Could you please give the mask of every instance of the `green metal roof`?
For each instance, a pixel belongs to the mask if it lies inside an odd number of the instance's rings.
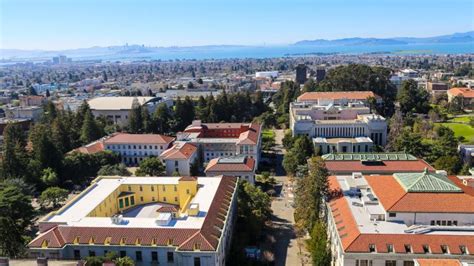
[[[408,192],[461,192],[463,191],[450,180],[450,179],[443,175],[439,174],[429,173],[426,168],[425,171],[421,173],[397,173],[393,175],[403,188]]]
[[[329,153],[331,154],[326,154],[321,157],[327,161],[352,161],[356,160],[362,161],[366,160],[375,161],[373,160],[382,161],[414,161],[418,159],[414,156],[406,153]]]

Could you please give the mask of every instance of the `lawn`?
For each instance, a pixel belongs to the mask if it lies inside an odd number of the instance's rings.
[[[470,143],[474,143],[474,128],[466,124],[456,123],[440,123],[444,126],[451,128],[454,132],[456,137],[462,136],[467,140],[464,142]]]
[[[275,132],[271,129],[265,129],[264,131],[263,129],[262,136],[264,138],[269,138],[273,139],[275,136]]]
[[[450,122],[465,123],[469,123],[470,119],[470,117],[468,116],[464,116],[462,117],[455,117],[449,120]]]

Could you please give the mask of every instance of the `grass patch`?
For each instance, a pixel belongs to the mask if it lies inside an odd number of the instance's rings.
[[[264,131],[263,129],[262,136],[264,138],[274,138],[275,136],[275,132],[271,129],[265,129]]]
[[[470,119],[470,116],[465,116],[461,117],[455,117],[449,120],[449,122],[465,123],[469,123]]]
[[[466,124],[456,123],[439,123],[442,125],[448,127],[454,131],[456,137],[458,137],[462,136],[465,138],[465,142],[472,143],[474,143],[474,128]]]

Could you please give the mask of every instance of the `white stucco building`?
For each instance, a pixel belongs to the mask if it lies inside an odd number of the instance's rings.
[[[162,161],[165,166],[167,176],[168,175],[172,175],[176,173],[180,175],[191,175],[190,169],[192,165],[198,157],[198,147],[192,144],[180,141],[178,141],[173,144],[173,146],[163,152],[159,157]]]
[[[450,259],[466,261],[473,261],[474,243],[474,192],[472,187],[465,186],[459,177],[432,173],[425,171],[421,173],[404,173],[389,175],[363,175],[359,173],[354,173],[350,176],[331,176],[329,179],[331,195],[327,202],[327,212],[328,232],[331,245],[332,259],[332,265],[346,265],[371,266],[402,265],[411,266],[415,265],[414,259]]]
[[[139,134],[117,133],[103,141],[103,146],[105,150],[109,150],[120,154],[123,163],[129,166],[137,165],[144,159],[152,156],[157,157],[170,147],[174,139],[173,137],[157,134]]]
[[[361,91],[357,92],[315,92],[305,93],[298,98],[297,101],[290,104],[290,127],[294,136],[301,135],[305,135],[314,138],[313,143],[319,148],[322,153],[337,152],[366,152],[371,151],[373,145],[385,145],[387,141],[387,122],[385,118],[379,115],[374,114],[370,108],[368,99],[372,97],[375,101],[375,105],[381,103],[381,98],[369,91]]]

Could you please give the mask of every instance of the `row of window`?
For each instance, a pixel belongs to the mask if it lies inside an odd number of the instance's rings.
[[[138,149],[142,149],[142,145],[108,145],[107,148],[107,149],[111,149],[113,150],[118,149],[118,150],[122,149],[126,150],[128,146],[128,149],[132,149],[133,146],[133,149],[137,149],[138,146]],[[158,146],[162,151],[163,147],[163,146],[154,145],[154,149],[152,145],[143,145],[143,149],[148,149],[152,150],[153,149],[158,150]]]
[[[127,197],[119,199],[119,208],[123,209],[125,205],[125,209],[126,208],[130,206],[131,206],[135,205],[135,201],[134,196],[130,196],[132,197]]]
[[[447,245],[441,245],[440,248],[443,254],[450,254],[449,249]],[[407,244],[404,245],[405,251],[407,253],[411,253],[413,252],[412,247],[411,245]],[[431,253],[430,246],[426,244],[422,246],[424,254],[425,253]],[[373,253],[377,252],[376,249],[376,245],[374,244],[369,244],[369,252]],[[392,244],[387,244],[387,253],[391,253],[395,252],[394,248]],[[467,254],[467,250],[465,245],[460,245],[459,248],[461,252],[462,255]]]
[[[129,185],[128,184],[127,189],[130,193],[132,190],[132,189],[131,185]],[[150,191],[155,191],[155,187],[154,186],[150,186]],[[139,187],[139,191],[143,192],[143,187],[141,184]],[[164,192],[166,191],[166,187],[164,184],[162,187],[162,191]],[[174,191],[177,192],[177,185],[174,185],[173,188]],[[189,191],[188,189],[187,191]],[[189,192],[188,193],[189,195]]]
[[[356,260],[355,266],[373,266],[373,261],[371,260]],[[386,266],[397,266],[397,261],[395,260],[386,260],[385,263]],[[415,266],[414,261],[403,261],[403,266]]]
[[[142,262],[143,260],[143,256],[142,251],[135,251],[135,261],[138,262]],[[167,262],[170,263],[174,263],[175,259],[174,258],[174,253],[172,252],[167,252]],[[158,252],[156,251],[151,251],[151,258],[152,262],[159,262],[158,257]],[[76,260],[80,260],[81,258],[81,250],[77,250],[72,251],[74,252],[74,259]],[[200,266],[201,264],[201,260],[199,257],[195,257],[194,260],[194,266]],[[93,250],[89,250],[88,253],[88,257],[92,257],[96,256],[96,252]],[[127,256],[127,252],[125,250],[121,250],[119,253],[120,258],[121,257],[125,257]],[[108,252],[107,250],[104,250],[104,256],[106,256]]]
[[[435,225],[440,226],[456,226],[458,225],[458,221],[456,220],[431,220],[430,225],[435,226]]]

